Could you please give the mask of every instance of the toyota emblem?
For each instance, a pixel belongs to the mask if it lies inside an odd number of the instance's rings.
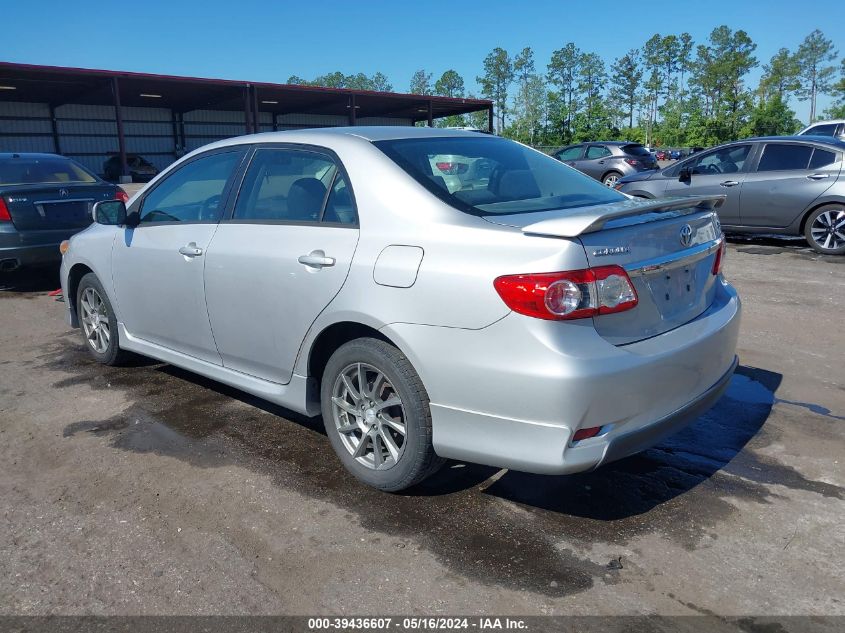
[[[685,224],[681,229],[679,235],[680,242],[682,246],[687,247],[691,245],[692,241],[693,232],[692,228],[689,224]]]

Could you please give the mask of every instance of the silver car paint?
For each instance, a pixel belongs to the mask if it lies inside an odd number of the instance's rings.
[[[402,138],[411,132],[398,128],[352,128],[262,134],[222,141],[202,149],[249,143],[302,143],[331,148],[343,162],[354,190],[361,229],[314,227],[296,234],[265,225],[185,225],[177,238],[163,240],[177,252],[184,243],[202,241],[212,232],[205,255],[190,261],[166,257],[187,270],[201,259],[211,331],[227,343],[221,357],[199,355],[206,323],[199,317],[198,339],[173,340],[186,324],[162,324],[162,331],[142,336],[130,328],[137,305],[170,281],[170,274],[154,265],[142,266],[125,278],[127,266],[113,263],[132,230],[98,225],[75,236],[62,264],[62,284],[67,296],[69,272],[77,263],[87,266],[102,279],[118,317],[121,346],[196,372],[308,415],[319,413],[315,381],[309,374],[310,350],[328,326],[350,321],[380,330],[406,354],[420,374],[431,400],[435,450],[441,455],[537,472],[571,472],[599,465],[613,438],[644,427],[695,402],[733,369],[740,305],[734,290],[719,277],[711,307],[685,325],[630,345],[616,346],[601,336],[591,319],[563,322],[543,321],[512,313],[493,290],[492,280],[499,275],[586,268],[590,262],[579,238],[537,236],[456,211],[430,194],[369,142],[381,138]],[[423,256],[410,286],[376,283],[378,277],[408,279],[408,262],[402,257],[380,261],[379,256],[390,246],[412,247]],[[297,256],[319,249],[337,260],[337,266],[314,270],[292,263]],[[307,309],[284,312],[303,298],[292,294],[318,280],[321,288]],[[571,436],[578,427],[604,426],[603,435],[573,444]],[[200,307],[193,290],[185,292],[190,299],[177,314],[193,319]],[[273,247],[284,254],[263,263],[262,253]],[[415,130],[414,134],[444,135],[443,130]],[[252,251],[242,262],[235,261],[239,244],[242,254]],[[133,240],[153,226],[135,229]],[[166,290],[174,302],[186,298]],[[166,177],[179,162],[150,183]],[[288,324],[281,315],[295,315]]]

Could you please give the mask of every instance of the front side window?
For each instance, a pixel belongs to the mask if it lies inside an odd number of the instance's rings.
[[[434,137],[377,141],[373,144],[432,193],[459,210],[477,215],[508,214],[566,209],[625,201],[627,197],[576,171],[572,170],[553,158],[506,139],[491,137]],[[435,156],[450,156],[452,161],[467,164],[467,170],[460,177],[448,178],[434,172],[430,163]],[[476,164],[483,165],[483,169],[476,168]]]
[[[228,181],[235,169],[241,156],[240,150],[213,154],[196,159],[179,168],[165,179],[143,199],[140,214],[140,223],[169,222],[184,222],[219,221],[222,210],[222,197]]]
[[[247,171],[234,211],[233,220],[277,222],[319,222],[325,210],[333,218],[326,221],[341,222],[349,218],[352,208],[351,197],[345,182],[338,174],[337,166],[329,155],[306,150],[261,148],[257,150]]]
[[[757,172],[791,170],[806,170],[813,151],[812,147],[804,145],[770,143],[765,146],[757,170]]]
[[[607,147],[601,146],[590,146],[587,151],[586,155],[586,159],[598,159],[606,157],[611,155],[611,151]]]
[[[577,160],[581,155],[583,150],[582,146],[576,146],[574,147],[567,148],[561,151],[557,155],[558,159],[562,161],[573,160]]]
[[[688,164],[693,174],[719,174],[736,173],[742,171],[746,160],[750,152],[751,145],[741,145],[722,148],[704,155]]]
[[[0,160],[0,185],[37,183],[42,184],[59,184],[92,183],[97,182],[97,178],[80,165],[72,160],[58,156],[32,157],[21,156]]]

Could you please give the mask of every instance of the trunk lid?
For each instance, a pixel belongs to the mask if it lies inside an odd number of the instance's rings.
[[[85,184],[5,185],[0,192],[5,201],[13,224],[19,231],[69,229],[83,229],[91,223],[91,211],[94,203],[101,200],[113,199],[116,192],[116,186],[103,183]]]
[[[631,310],[598,316],[593,319],[597,332],[614,345],[623,345],[655,336],[680,326],[696,318],[710,306],[715,294],[717,279],[711,272],[723,236],[715,210],[724,197],[696,197],[683,199],[635,200],[572,211],[546,212],[484,219],[517,227],[527,234],[564,238],[577,238],[584,247],[590,267],[618,265],[626,270],[638,294],[638,305]]]

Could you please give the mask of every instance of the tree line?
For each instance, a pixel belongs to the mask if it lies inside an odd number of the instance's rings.
[[[792,98],[809,103],[810,122],[824,118],[845,118],[845,59],[839,60],[834,44],[817,28],[793,51],[783,47],[764,65],[758,85],[749,85],[748,74],[761,63],[755,55],[756,45],[745,31],[722,26],[715,28],[704,43],[695,43],[689,33],[652,35],[643,45],[608,63],[596,52],[580,50],[572,41],[553,52],[545,67],[538,66],[530,46],[513,55],[498,46],[483,59],[481,75],[475,77],[482,96],[494,102],[496,132],[533,145],[562,145],[580,141],[625,139],[668,147],[709,146],[743,137],[790,134],[803,127],[789,104]],[[420,68],[411,77],[409,93],[472,98],[461,75],[451,68],[434,81],[434,74]],[[394,88],[383,73],[348,75],[336,72],[307,81],[294,75],[288,83],[389,91]],[[437,120],[439,126],[465,125],[487,129],[486,112]],[[818,97],[827,94],[834,96],[833,105],[823,113],[817,111]]]

